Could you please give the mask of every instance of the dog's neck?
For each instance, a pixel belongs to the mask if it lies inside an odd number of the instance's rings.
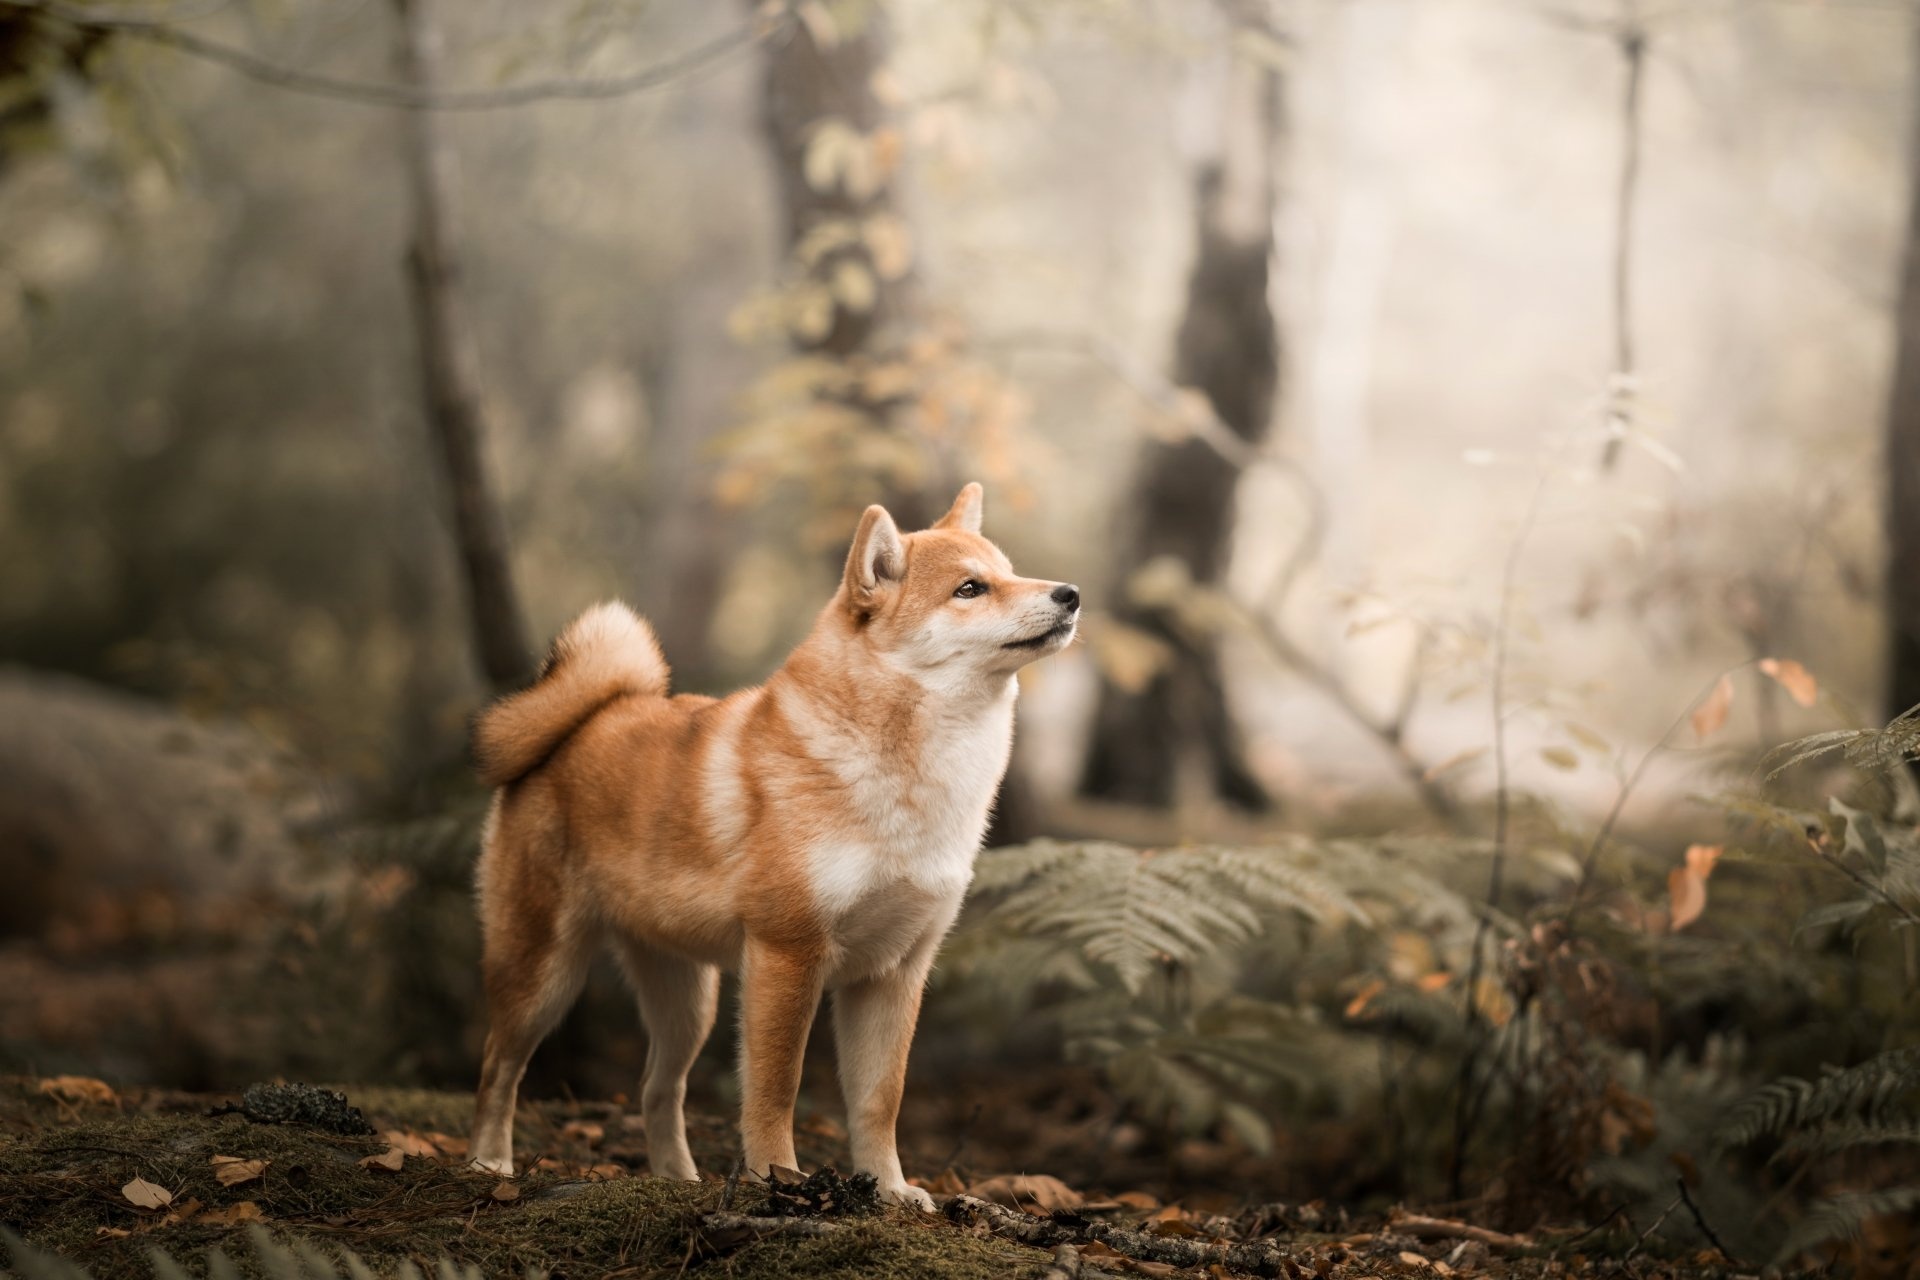
[[[795,698],[824,718],[861,737],[901,744],[937,740],[946,731],[967,729],[1011,717],[1018,686],[1014,673],[973,671],[960,666],[924,671],[899,666],[863,640],[858,625],[849,616],[830,606],[768,685],[778,688],[780,699]]]

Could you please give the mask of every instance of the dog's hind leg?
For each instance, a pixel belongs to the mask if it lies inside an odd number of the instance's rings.
[[[647,1059],[640,1092],[651,1170],[655,1176],[696,1181],[698,1174],[686,1140],[684,1106],[688,1073],[711,1031],[716,1016],[719,980],[718,969],[629,939],[617,946],[623,968],[634,990],[648,1038]]]
[[[473,1165],[509,1177],[513,1172],[513,1122],[518,1086],[534,1051],[578,998],[598,939],[586,930],[570,934],[565,923],[549,918],[519,933],[511,949],[490,934],[483,967],[489,1016],[470,1152]],[[545,945],[527,945],[534,938]]]

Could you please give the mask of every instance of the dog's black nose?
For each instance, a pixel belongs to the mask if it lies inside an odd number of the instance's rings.
[[[1079,609],[1080,595],[1078,587],[1070,584],[1062,584],[1055,587],[1050,594],[1051,599],[1071,611]]]

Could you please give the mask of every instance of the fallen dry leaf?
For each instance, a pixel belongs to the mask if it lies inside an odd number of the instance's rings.
[[[1799,706],[1810,708],[1815,705],[1818,695],[1818,683],[1814,676],[1798,661],[1767,658],[1758,663],[1759,669],[1780,684]]]
[[[261,1159],[245,1159],[233,1156],[215,1155],[211,1159],[216,1179],[224,1186],[235,1186],[260,1178],[271,1161]]]
[[[510,1202],[518,1199],[521,1194],[519,1187],[511,1181],[503,1180],[496,1184],[490,1192],[491,1199],[500,1202]]]
[[[104,1226],[96,1227],[96,1236],[102,1238],[111,1238],[116,1239],[129,1237],[133,1233],[127,1228]]]
[[[424,1136],[443,1154],[453,1157],[466,1156],[469,1152],[469,1139],[436,1132],[431,1132]]]
[[[911,1183],[937,1196],[943,1197],[964,1193],[967,1185],[951,1168],[930,1180],[910,1179]]]
[[[1083,1204],[1085,1197],[1051,1175],[1024,1175],[1003,1175],[978,1182],[967,1189],[967,1194],[1009,1207],[1024,1209],[1035,1208],[1048,1212],[1058,1209],[1075,1209]]]
[[[226,1226],[235,1226],[240,1224],[266,1222],[266,1217],[257,1202],[241,1201],[221,1209],[208,1211],[200,1215],[196,1221],[203,1224]]]
[[[422,1158],[433,1158],[443,1153],[440,1148],[428,1138],[409,1131],[385,1131],[381,1136],[392,1148],[400,1150],[404,1155]]]
[[[145,1209],[157,1209],[165,1207],[172,1202],[173,1196],[171,1192],[162,1187],[136,1176],[122,1187],[122,1194],[131,1203],[137,1207]]]
[[[112,1088],[102,1081],[91,1077],[65,1075],[41,1079],[38,1083],[36,1091],[60,1101],[72,1103],[112,1104],[117,1102],[117,1096]]]
[[[1140,1191],[1126,1191],[1115,1195],[1114,1200],[1120,1204],[1136,1211],[1152,1210],[1158,1208],[1160,1203],[1156,1197]]]
[[[591,1181],[606,1181],[615,1180],[627,1176],[625,1168],[615,1163],[601,1163],[587,1167],[584,1171],[586,1178]]]
[[[386,1151],[365,1157],[357,1162],[360,1166],[374,1170],[399,1171],[404,1167],[405,1152],[396,1146],[390,1146]]]
[[[1691,723],[1697,737],[1704,740],[1723,727],[1727,720],[1734,691],[1734,687],[1730,676],[1723,674],[1706,697],[1691,712]]]
[[[192,1220],[203,1210],[203,1203],[197,1198],[190,1198],[185,1201],[175,1203],[161,1221],[160,1226],[168,1226]]]
[[[1433,1264],[1431,1260],[1420,1254],[1409,1251],[1400,1251],[1397,1258],[1402,1264],[1415,1267],[1422,1270],[1430,1270]]]
[[[561,1130],[562,1140],[585,1143],[590,1146],[596,1146],[604,1139],[605,1131],[602,1125],[588,1121],[574,1120],[566,1123]]]

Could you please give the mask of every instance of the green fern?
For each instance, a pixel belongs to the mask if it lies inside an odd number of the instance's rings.
[[[1851,1069],[1830,1068],[1817,1082],[1789,1076],[1766,1085],[1731,1110],[1715,1135],[1720,1149],[1729,1150],[1750,1145],[1764,1138],[1795,1134],[1817,1125],[1852,1123],[1872,1125],[1904,1119],[1909,1094],[1920,1086],[1920,1047],[1887,1051]]]
[[[1017,936],[1052,940],[1075,949],[1087,962],[1111,972],[1124,991],[1137,995],[1160,965],[1192,963],[1252,940],[1280,913],[1294,913],[1318,920],[1336,914],[1364,921],[1365,913],[1335,881],[1311,868],[1301,849],[1250,850],[1204,847],[1157,852],[1098,842],[1079,844],[1042,842],[981,858],[975,893],[992,900],[984,913],[984,925]]]
[[[1871,1218],[1900,1216],[1920,1207],[1920,1183],[1889,1188],[1840,1194],[1817,1201],[1802,1220],[1797,1223],[1776,1255],[1775,1266],[1783,1266],[1805,1253],[1830,1242],[1858,1238],[1863,1224]]]

